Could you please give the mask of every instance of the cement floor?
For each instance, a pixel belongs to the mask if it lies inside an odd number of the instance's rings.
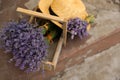
[[[50,80],[120,80],[120,44],[118,44],[114,46],[109,49],[106,50],[96,55],[86,59],[84,63],[80,65],[76,65],[72,67],[65,70],[64,73],[61,73],[59,74],[55,77]]]

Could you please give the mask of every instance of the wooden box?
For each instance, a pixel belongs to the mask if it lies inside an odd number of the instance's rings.
[[[48,53],[47,60],[42,62],[43,65],[44,63],[44,67],[41,66],[41,68],[44,68],[44,70],[50,70],[48,71],[52,70],[55,70],[56,68],[56,67],[60,53],[62,48],[63,40],[62,35],[59,37],[57,37],[59,38],[55,40],[54,43],[50,44],[50,48],[49,46]],[[29,23],[30,21],[30,23],[34,23],[37,22],[35,18],[37,17],[31,16],[30,17]],[[38,10],[37,6],[35,9],[34,7],[34,11],[37,11]]]

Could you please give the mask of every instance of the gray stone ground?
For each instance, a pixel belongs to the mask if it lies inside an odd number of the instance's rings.
[[[84,63],[82,64],[76,65],[72,67],[65,70],[64,73],[60,73],[55,77],[54,77],[50,80],[120,80],[120,44],[116,44],[118,45],[113,46],[109,49],[102,52],[96,55],[86,59]],[[92,35],[92,37],[85,43],[89,44],[95,40],[99,39],[102,36],[108,35],[109,34],[114,30],[118,28],[120,28],[120,0],[84,0],[84,2],[87,8],[87,11],[92,14],[96,15],[96,19],[95,22],[97,25],[89,31],[90,35]],[[85,47],[83,46],[82,46],[80,47]]]
[[[50,80],[120,80],[120,44],[118,44],[114,46],[109,49],[102,52],[94,56],[87,58],[84,63],[80,65],[76,65],[70,68],[65,70],[65,71],[62,75],[61,77],[59,74],[55,77]]]

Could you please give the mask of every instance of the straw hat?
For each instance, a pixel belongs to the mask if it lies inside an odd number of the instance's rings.
[[[43,12],[42,13],[46,14],[50,14],[49,10],[51,3],[52,5],[53,0],[47,0],[49,1],[44,0],[40,0],[38,5],[39,9]],[[52,22],[61,28],[62,28],[62,25],[58,22],[51,20]]]
[[[86,17],[87,16],[89,15],[87,14],[85,6],[81,0],[53,0],[52,5],[51,3],[51,8],[55,14],[57,14],[59,17],[66,18],[66,19],[78,17],[84,20]]]
[[[78,17],[84,20],[87,15],[88,17],[87,11],[86,13],[86,9],[82,1],[80,0],[47,0],[49,1],[44,0],[40,0],[38,6],[41,11],[45,14],[50,14],[49,9],[51,6],[52,11],[60,17],[65,18],[67,19],[72,18]],[[59,27],[62,28],[62,26],[59,22],[53,21],[51,21]]]

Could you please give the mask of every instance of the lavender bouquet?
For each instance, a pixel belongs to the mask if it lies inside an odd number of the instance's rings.
[[[74,39],[75,36],[79,36],[80,39],[82,39],[88,35],[87,31],[87,27],[88,23],[87,22],[82,20],[79,18],[74,18],[69,20],[68,19],[67,29],[71,34],[71,39]]]
[[[4,48],[6,53],[12,53],[13,57],[11,58],[9,62],[15,62],[15,66],[19,67],[22,70],[26,72],[30,72],[39,71],[41,63],[41,62],[45,57],[47,54],[47,50],[48,46],[45,41],[44,38],[43,34],[42,33],[42,29],[38,28],[35,28],[37,27],[29,23],[25,20],[22,20],[18,22],[13,22],[13,21],[8,23],[4,28],[2,28],[0,36],[0,38],[2,42],[2,48]]]

